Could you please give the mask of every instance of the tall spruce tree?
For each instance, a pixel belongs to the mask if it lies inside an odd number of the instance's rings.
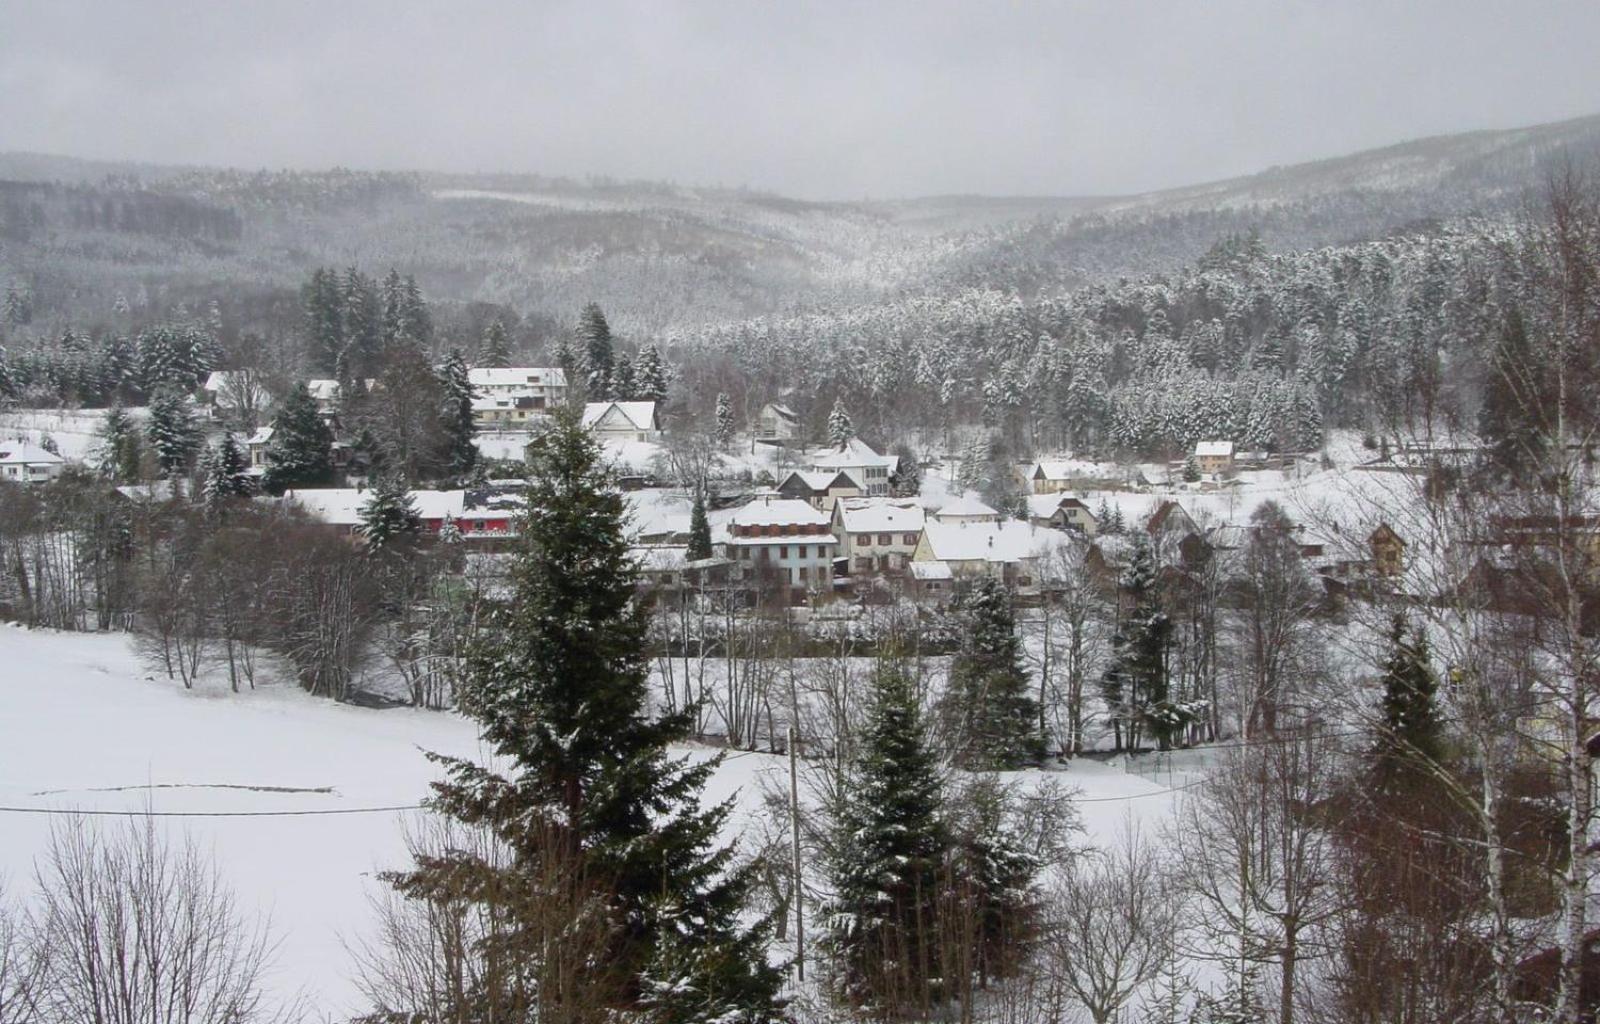
[[[614,343],[606,317],[597,303],[589,303],[580,313],[578,333],[583,343],[585,382],[589,401],[599,401],[614,397],[612,390],[612,376],[614,365]]]
[[[1118,750],[1125,740],[1130,746],[1137,742],[1138,729],[1145,728],[1164,751],[1185,722],[1180,710],[1171,702],[1168,657],[1174,625],[1161,606],[1157,568],[1153,549],[1143,532],[1136,532],[1133,554],[1119,582],[1126,610],[1113,637],[1113,657],[1101,681],[1102,695],[1111,709]]]
[[[202,445],[201,433],[193,418],[186,396],[175,387],[167,386],[157,390],[151,401],[146,429],[147,437],[162,476],[168,479],[178,479],[184,476]]]
[[[1373,763],[1375,777],[1380,790],[1393,787],[1402,776],[1424,773],[1442,762],[1444,755],[1442,727],[1437,704],[1437,680],[1430,664],[1429,646],[1425,632],[1410,630],[1405,616],[1397,614],[1391,623],[1388,652],[1381,681],[1383,688],[1380,709],[1381,719]]]
[[[615,358],[613,365],[611,384],[611,396],[619,401],[633,401],[638,399],[636,376],[632,360],[625,352]]]
[[[834,846],[828,864],[835,896],[825,910],[823,945],[837,972],[832,981],[839,995],[856,1007],[888,1018],[926,1013],[945,999],[939,984],[941,965],[939,927],[943,866],[949,843],[940,773],[926,735],[916,684],[901,658],[881,656],[874,673],[866,718],[833,813]]]
[[[278,494],[289,488],[325,486],[333,479],[332,450],[333,437],[306,385],[301,383],[289,392],[275,414],[266,455],[267,465],[264,484],[271,493]]]
[[[1488,447],[1488,457],[1492,468],[1514,481],[1524,481],[1531,468],[1542,462],[1548,440],[1541,421],[1547,407],[1542,367],[1536,362],[1524,319],[1517,310],[1511,310],[1501,328],[1485,379],[1478,419],[1478,429]]]
[[[951,663],[948,688],[941,699],[941,716],[953,741],[958,767],[977,770],[1013,769],[1040,761],[1043,751],[1038,702],[1033,698],[1019,640],[1011,597],[1001,582],[988,576],[978,578],[960,599],[959,608],[963,644]]]
[[[656,345],[648,344],[641,350],[635,366],[636,393],[639,400],[661,402],[665,401],[669,384],[667,368]]]
[[[696,489],[691,512],[688,546],[686,557],[691,560],[711,558],[713,553],[711,532],[707,512],[704,490]]]
[[[346,339],[344,317],[345,301],[344,288],[336,269],[319,267],[315,269],[300,293],[307,332],[307,356],[314,369],[323,374],[334,375],[345,351]]]
[[[252,490],[244,455],[231,434],[224,432],[218,444],[208,449],[203,457],[202,504],[207,517],[217,521],[224,518],[233,502],[250,497]]]
[[[460,709],[478,723],[483,740],[508,767],[504,773],[461,759],[431,754],[449,776],[434,787],[433,808],[471,828],[488,830],[509,853],[503,866],[454,849],[391,878],[403,894],[420,899],[459,899],[489,907],[516,932],[525,904],[497,898],[538,884],[553,860],[573,863],[598,886],[612,928],[591,962],[618,970],[628,981],[615,1009],[674,1024],[704,1021],[755,1022],[778,1020],[779,974],[765,962],[766,923],[740,924],[754,875],[731,864],[731,849],[717,845],[732,804],[701,807],[701,794],[717,763],[673,758],[667,744],[685,734],[691,711],[652,721],[648,714],[647,614],[635,600],[636,572],[625,535],[625,506],[597,443],[567,409],[529,444],[530,484],[513,575],[515,596],[471,655],[460,694]],[[481,1016],[469,1005],[460,1019]]]
[[[495,368],[503,368],[511,366],[511,356],[508,333],[503,322],[498,317],[490,322],[484,331],[479,356],[479,366]]]
[[[475,395],[465,357],[459,349],[451,349],[439,373],[443,404],[441,415],[443,462],[447,472],[458,479],[467,479],[478,465],[478,450],[473,440],[475,433],[473,406]]]
[[[718,445],[725,446],[731,443],[735,430],[735,423],[731,400],[725,392],[719,392],[716,399],[715,414],[714,439]]]
[[[142,453],[141,437],[132,420],[120,406],[113,406],[106,414],[99,432],[94,456],[96,469],[114,483],[125,484],[139,480]]]
[[[834,448],[843,449],[849,441],[856,436],[852,420],[844,405],[842,397],[838,397],[835,401],[828,418],[827,427],[828,441]]]

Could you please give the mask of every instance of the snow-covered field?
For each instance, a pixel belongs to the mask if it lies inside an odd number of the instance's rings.
[[[63,457],[70,460],[85,461],[93,451],[106,414],[104,409],[46,409],[42,410],[13,410],[0,413],[0,437],[20,437],[36,444],[47,438],[53,439]],[[126,410],[133,419],[142,421],[147,412],[142,407]]]
[[[236,696],[222,687],[186,691],[145,671],[122,635],[64,634],[0,627],[0,807],[173,812],[295,812],[414,806],[435,774],[423,750],[473,756],[482,752],[470,723],[451,714],[404,709],[379,711],[336,705],[278,683]],[[359,1008],[346,943],[357,939],[370,922],[367,900],[374,871],[403,864],[402,826],[409,811],[286,816],[162,817],[163,829],[186,831],[214,854],[245,907],[267,912],[282,943],[272,989],[288,994],[303,989],[315,1007],[332,1017]],[[1112,766],[1083,762],[1058,776],[1081,789],[1083,818],[1090,840],[1115,835],[1129,813],[1147,822],[1165,816],[1174,801],[1168,786],[1186,777],[1147,779]],[[27,891],[34,859],[46,842],[53,816],[0,810],[0,876],[14,895]],[[743,753],[727,760],[711,785],[711,798],[740,795],[739,828],[758,807],[758,775],[785,771],[781,757]]]

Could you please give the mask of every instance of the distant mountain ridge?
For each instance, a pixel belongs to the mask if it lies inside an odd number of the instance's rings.
[[[229,288],[282,293],[297,286],[313,266],[330,264],[414,273],[430,296],[465,303],[492,303],[558,320],[597,300],[622,330],[651,335],[752,316],[976,287],[1043,295],[1101,280],[1167,270],[1194,260],[1223,236],[1255,232],[1271,250],[1292,250],[1361,240],[1435,221],[1509,211],[1559,159],[1600,160],[1600,114],[1552,124],[1438,136],[1213,182],[1128,196],[938,196],[886,201],[817,202],[748,190],[536,175],[350,171],[246,171],[89,160],[32,153],[0,153],[0,288],[26,289],[46,317],[93,323],[120,296],[145,291],[153,280],[191,306]]]

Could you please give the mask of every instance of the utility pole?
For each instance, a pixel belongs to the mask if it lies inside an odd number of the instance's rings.
[[[787,738],[789,758],[789,776],[791,807],[792,898],[796,926],[796,977],[798,982],[805,982],[805,942],[801,852],[797,773],[797,734],[795,724],[789,724]]]

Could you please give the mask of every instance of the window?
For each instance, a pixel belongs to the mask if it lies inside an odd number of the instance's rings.
[[[878,544],[885,547],[893,545],[892,535],[887,533],[878,534]]]
[[[781,545],[779,548],[779,552],[778,557],[785,560],[788,556],[788,545]]]
[[[869,556],[865,557],[858,557],[856,561],[857,570],[870,571],[872,564],[872,558]]]
[[[856,537],[856,544],[860,547],[870,547],[872,542],[870,534],[858,534]]]
[[[809,557],[809,545],[801,545],[797,547],[797,557],[800,559],[805,559]]]
[[[807,582],[809,574],[808,567],[801,566],[798,570],[798,577],[800,582],[803,583]]]
[[[903,535],[903,544],[913,546],[917,544],[917,534],[913,533],[907,533]]]

